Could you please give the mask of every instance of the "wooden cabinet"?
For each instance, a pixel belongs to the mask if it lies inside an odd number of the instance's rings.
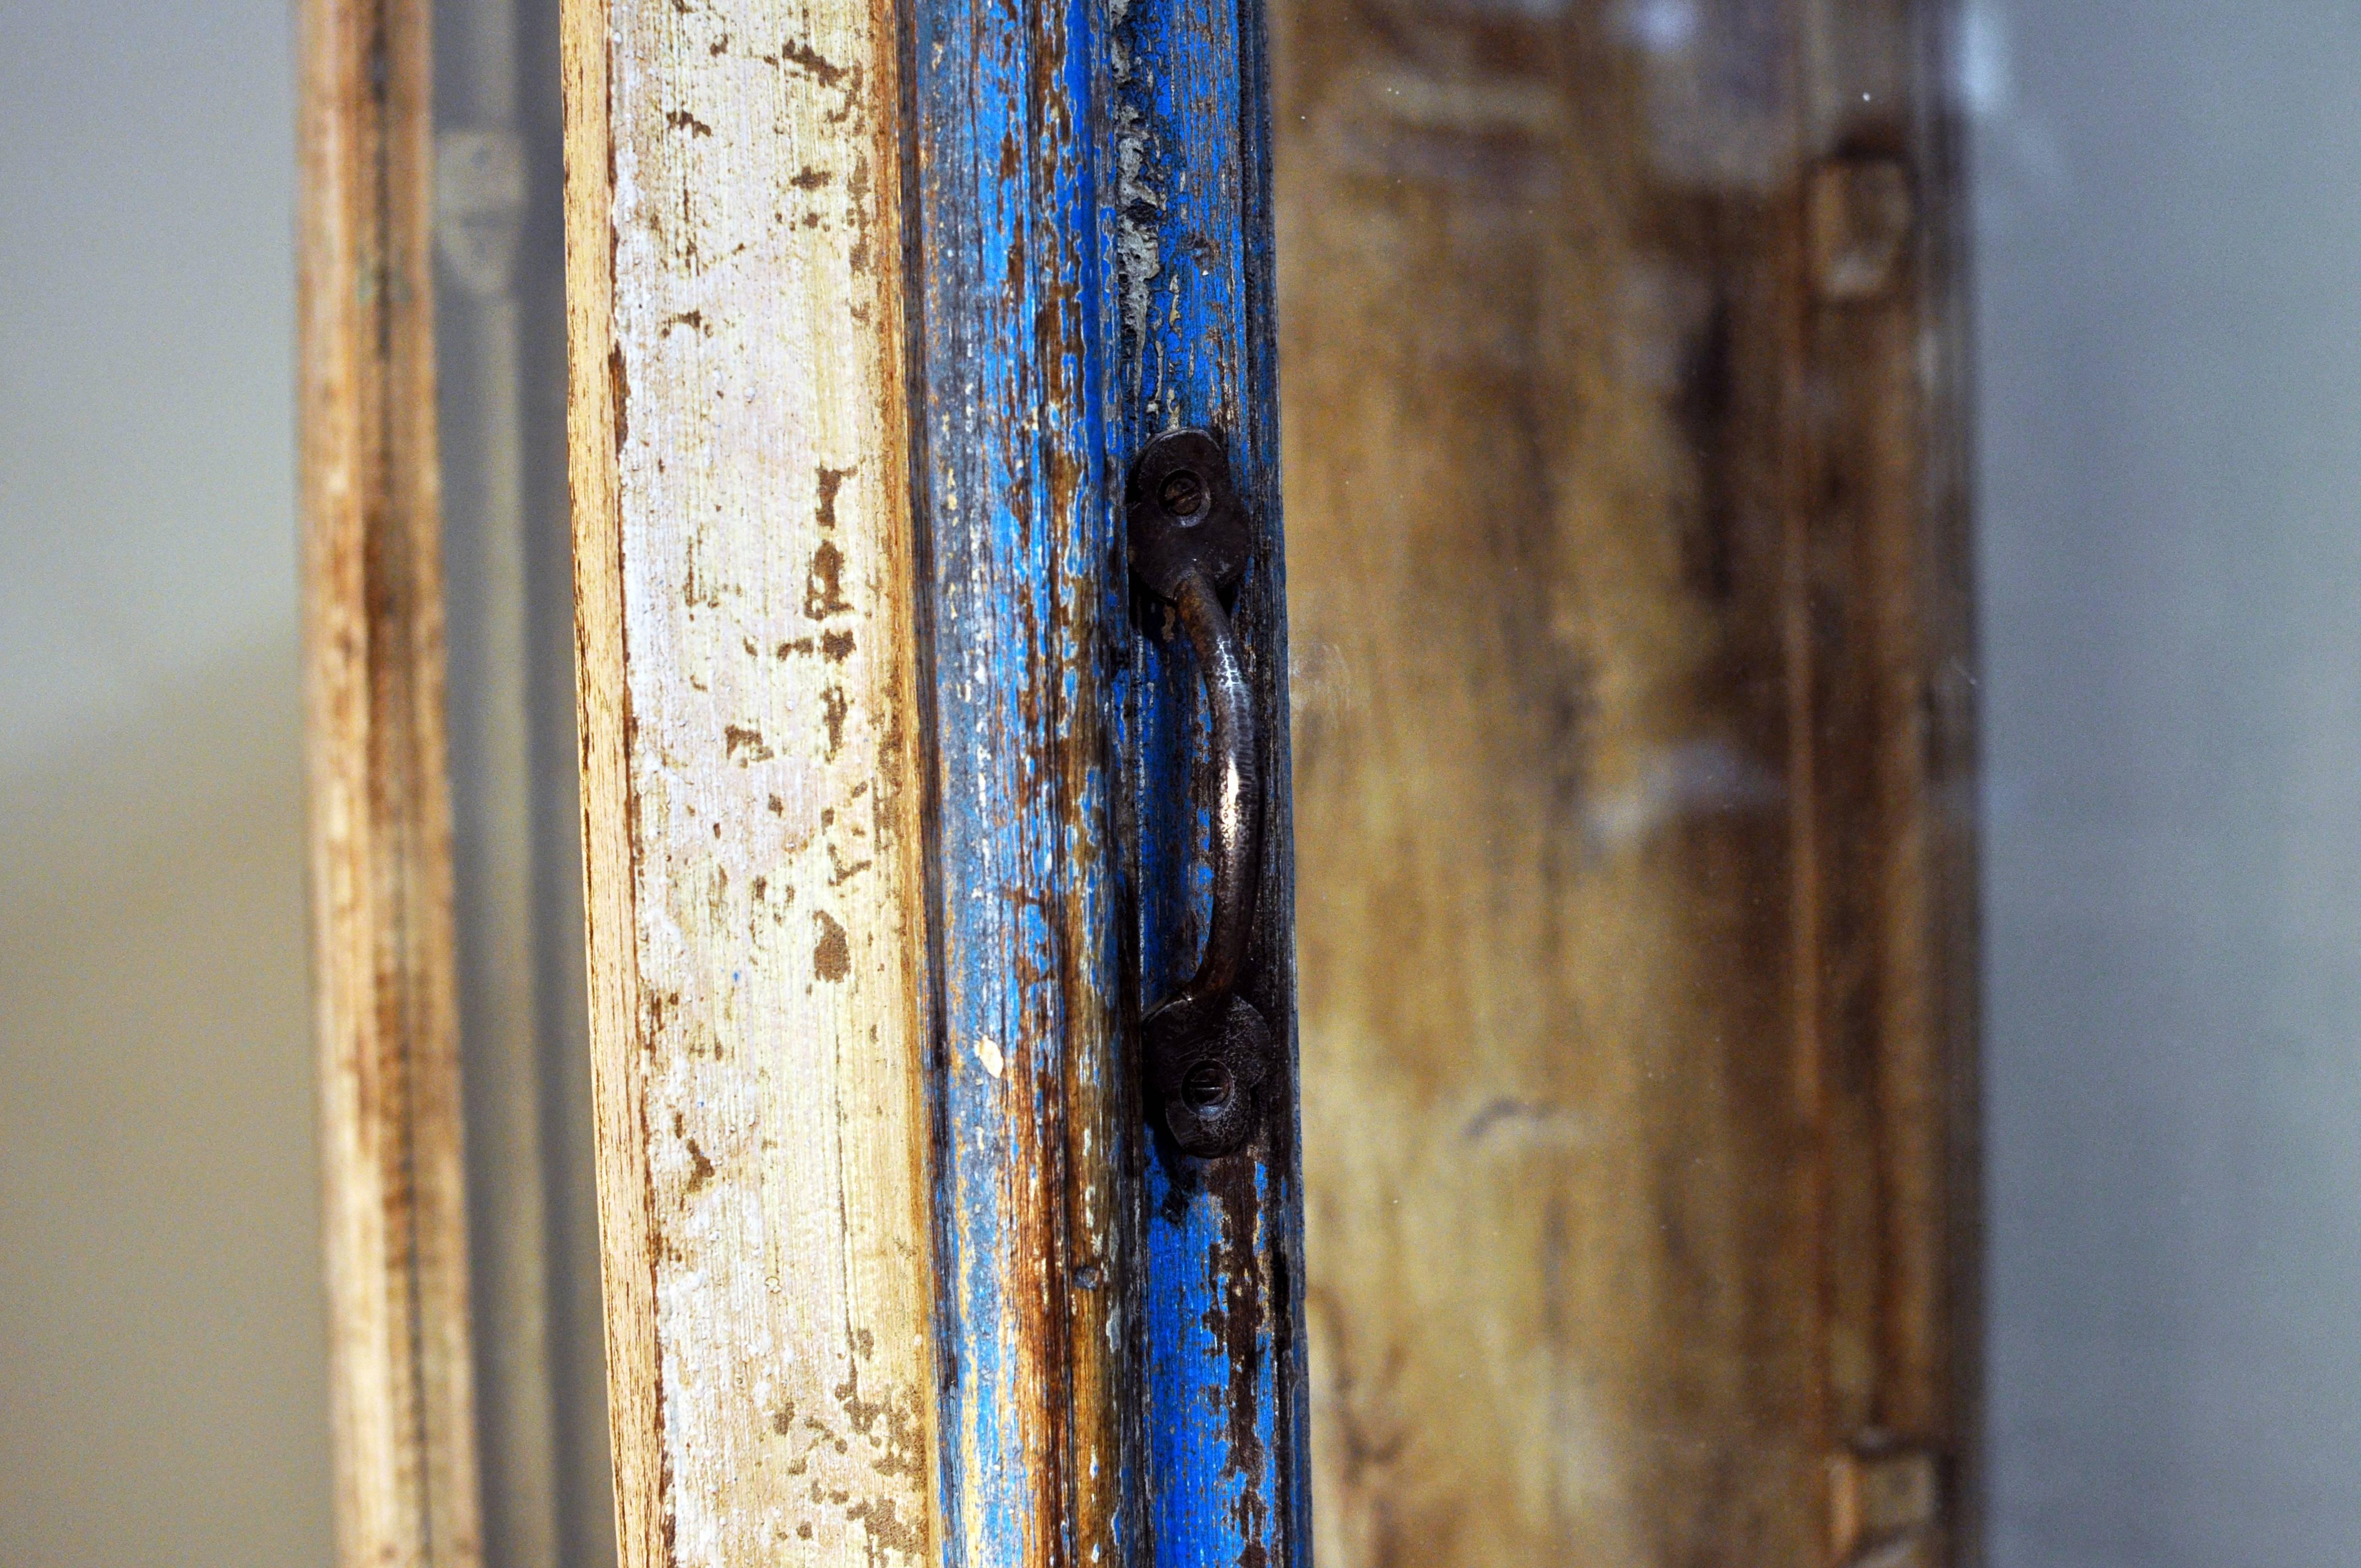
[[[1941,5],[1821,0],[1382,0],[1220,7],[570,0],[562,7],[566,326],[593,1135],[521,1111],[561,1160],[597,1161],[619,1555],[626,1565],[809,1563],[1485,1564],[1964,1563],[1974,1552],[1972,658],[1961,490],[1957,169]],[[501,1285],[467,1305],[466,1218],[503,1230],[473,1255],[528,1292],[569,1271],[495,1158],[461,1176],[460,1104],[518,1105],[453,1014],[453,989],[516,921],[453,930],[451,902],[499,848],[451,850],[445,774],[424,7],[412,0],[306,0],[306,446],[317,923],[336,1299],[343,1552],[353,1563],[555,1560],[595,1498],[531,1371]],[[1251,526],[1230,595],[1263,830],[1239,991],[1274,1036],[1242,1148],[1201,1159],[1180,1151],[1139,1026],[1206,943],[1220,805],[1199,654],[1126,563],[1127,470],[1153,435],[1180,425],[1214,433]],[[480,715],[470,762],[528,789],[533,762]],[[500,551],[465,551],[469,604],[500,593]]]

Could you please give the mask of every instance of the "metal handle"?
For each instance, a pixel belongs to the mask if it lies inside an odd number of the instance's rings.
[[[1215,763],[1210,808],[1213,908],[1203,953],[1193,978],[1142,1016],[1151,1089],[1160,1102],[1166,1125],[1183,1153],[1204,1158],[1234,1152],[1252,1135],[1256,1091],[1269,1071],[1271,1034],[1257,1010],[1236,993],[1253,927],[1260,847],[1261,797],[1253,696],[1238,644],[1219,595],[1243,574],[1252,542],[1221,444],[1206,431],[1179,428],[1153,438],[1135,462],[1127,486],[1126,512],[1133,571],[1148,592],[1174,605],[1190,641],[1206,693]]]

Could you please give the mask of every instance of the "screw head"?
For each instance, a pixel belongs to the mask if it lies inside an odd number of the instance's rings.
[[[1257,1121],[1257,1097],[1275,1065],[1276,1042],[1259,1013],[1242,997],[1200,998],[1185,992],[1142,1020],[1142,1033],[1164,1122],[1180,1153],[1198,1158],[1213,1158],[1234,1153],[1251,1139]]]
[[[1190,1110],[1202,1115],[1218,1111],[1228,1099],[1234,1089],[1233,1076],[1227,1068],[1218,1060],[1204,1060],[1192,1065],[1185,1073],[1180,1085],[1180,1096]]]
[[[1218,437],[1204,429],[1183,427],[1162,432],[1144,444],[1127,477],[1125,504],[1130,567],[1143,587],[1160,599],[1175,598],[1182,576],[1193,568],[1225,593],[1243,575],[1252,545],[1251,532],[1228,457]]]
[[[1212,494],[1202,477],[1191,467],[1181,467],[1170,474],[1163,482],[1159,498],[1166,510],[1174,521],[1185,526],[1195,524],[1209,509]]]

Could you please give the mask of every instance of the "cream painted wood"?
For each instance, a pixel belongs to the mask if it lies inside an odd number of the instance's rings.
[[[891,13],[862,5],[569,0],[565,12],[569,328],[589,956],[618,1504],[623,1563],[915,1563],[934,1551],[931,1299],[925,1175],[923,920],[901,306],[895,30]]]

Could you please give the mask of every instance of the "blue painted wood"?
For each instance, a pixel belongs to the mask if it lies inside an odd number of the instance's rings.
[[[1308,1562],[1293,1022],[1283,598],[1278,501],[1263,38],[1257,1],[1195,7],[1166,0],[916,0],[911,27],[917,473],[928,728],[936,741],[934,890],[943,1468],[947,1564],[1292,1564]],[[1285,1042],[1264,1131],[1243,1154],[1203,1163],[1148,1134],[1133,1030],[1141,1007],[1193,969],[1206,919],[1205,814],[1195,804],[1204,720],[1194,662],[1160,611],[1134,616],[1123,554],[1119,503],[1126,458],[1148,433],[1175,422],[1209,424],[1226,437],[1260,534],[1234,611],[1260,705],[1267,825],[1257,932],[1244,989]]]
[[[1104,400],[1093,394],[1105,342],[1098,288],[1105,264],[1090,141],[1073,104],[1089,103],[1086,18],[1079,8],[930,0],[916,8],[916,103],[921,541],[932,592],[928,637],[937,773],[938,1266],[946,1380],[941,1417],[946,1563],[974,1565],[1070,1563],[1096,1527],[1077,1518],[1077,1448],[1090,1423],[1071,1409],[1076,1318],[1115,1278],[1111,1220],[1093,1228],[1071,1200],[1075,1161],[1103,1156],[1070,1146],[1071,1130],[1115,1091],[1117,949],[1110,894],[1104,662],[1107,587]]]
[[[1285,1064],[1263,1134],[1242,1154],[1210,1162],[1189,1159],[1159,1138],[1146,1167],[1144,1289],[1148,1505],[1155,1563],[1163,1565],[1301,1564],[1310,1559],[1296,1103],[1283,563],[1278,477],[1268,149],[1268,79],[1260,5],[1191,5],[1137,0],[1116,31],[1123,192],[1124,407],[1117,424],[1127,450],[1170,423],[1207,425],[1224,433],[1257,527],[1256,555],[1233,609],[1259,700],[1262,774],[1270,784],[1255,942],[1244,990],[1281,1037]],[[1148,997],[1164,995],[1193,969],[1209,915],[1205,848],[1210,825],[1190,775],[1207,748],[1197,673],[1184,642],[1160,627],[1136,644],[1134,770],[1143,982]]]

